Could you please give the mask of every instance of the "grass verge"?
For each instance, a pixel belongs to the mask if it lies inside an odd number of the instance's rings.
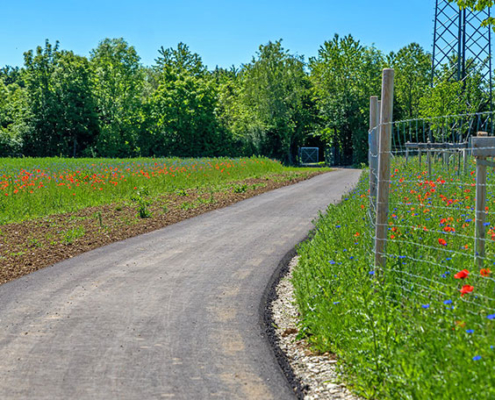
[[[373,266],[373,234],[368,217],[368,178],[364,173],[357,188],[343,199],[341,204],[329,207],[326,214],[318,220],[313,238],[299,248],[301,257],[293,279],[297,302],[301,315],[300,335],[305,336],[316,350],[322,352],[331,351],[339,357],[341,371],[354,392],[368,399],[495,399],[495,282],[488,267],[494,263],[493,242],[495,235],[493,212],[489,214],[486,225],[488,230],[487,255],[482,269],[475,265],[473,254],[474,216],[473,171],[458,177],[440,164],[434,165],[434,176],[428,180],[426,173],[398,160],[393,168],[386,270],[378,271]],[[489,173],[488,182],[492,186],[495,176]],[[489,208],[494,201],[489,192]]]

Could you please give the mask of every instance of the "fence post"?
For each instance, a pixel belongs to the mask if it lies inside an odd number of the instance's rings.
[[[466,149],[464,149],[462,150],[463,154],[463,170],[464,176],[467,172],[468,166],[467,167],[467,162],[468,150]]]
[[[388,229],[388,211],[390,176],[390,161],[391,139],[393,116],[394,69],[384,69],[382,75],[382,84],[380,122],[379,147],[378,182],[377,205],[377,211],[375,233],[375,266],[384,268],[386,263],[385,252]]]
[[[369,148],[369,162],[370,174],[369,178],[370,190],[370,200],[371,204],[376,205],[377,176],[378,158],[378,135],[379,123],[378,114],[379,116],[378,107],[378,97],[373,95],[370,99],[370,117]]]
[[[461,154],[459,150],[457,152],[457,176],[461,175]]]
[[[429,179],[433,178],[432,177],[432,170],[431,166],[432,162],[431,158],[432,158],[431,154],[431,150],[429,146],[428,145],[427,150],[428,148],[427,155],[428,173]],[[427,142],[428,144],[429,145],[431,143],[429,138]]]
[[[487,167],[483,161],[487,158],[482,156],[476,156],[476,200],[475,223],[475,257],[479,268],[483,266],[485,255],[485,245],[486,231],[485,227],[486,217],[486,213],[485,209],[486,203],[486,189]],[[487,132],[478,132],[477,137],[487,137]]]
[[[409,147],[407,145],[411,144],[410,143],[408,140],[406,143],[406,156],[405,161],[406,165],[408,164],[409,156]]]
[[[422,151],[420,148],[418,151],[419,166],[419,170],[421,171],[422,165]]]

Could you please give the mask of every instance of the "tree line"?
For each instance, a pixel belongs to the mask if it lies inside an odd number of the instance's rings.
[[[461,90],[472,109],[483,107],[484,90],[474,76],[467,84],[472,90],[459,89],[460,83],[448,82],[431,89],[431,55],[414,42],[395,53],[386,54],[375,47],[364,45],[350,35],[342,37],[336,35],[320,47],[317,55],[306,61],[283,47],[281,40],[262,45],[250,62],[237,67],[208,69],[199,56],[182,43],[174,48],[160,48],[154,66],[143,66],[135,48],[122,39],[105,39],[85,58],[49,42],[25,53],[23,67],[5,67],[0,70],[0,156],[124,157],[147,156],[170,156],[187,157],[264,155],[291,164],[295,162],[298,148],[305,145],[335,148],[348,163],[366,162],[367,148],[369,97],[380,93],[381,69],[392,66],[396,71],[395,103],[394,116],[396,120],[435,114],[440,115],[464,107],[457,99]]]

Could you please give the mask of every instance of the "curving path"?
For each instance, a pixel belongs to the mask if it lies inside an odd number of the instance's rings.
[[[359,170],[337,170],[297,184],[273,191],[165,228],[157,231],[98,249],[0,286],[0,399],[193,399],[290,399],[294,396],[263,334],[259,308],[265,290],[281,259],[303,239],[312,227],[311,220],[330,203],[335,202],[356,183],[360,174]]]

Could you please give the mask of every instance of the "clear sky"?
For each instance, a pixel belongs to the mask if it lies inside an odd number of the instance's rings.
[[[365,45],[373,45],[386,52],[395,51],[412,42],[416,42],[431,52],[435,0],[247,0],[243,1],[229,0],[118,0],[21,0],[2,2],[2,21],[0,25],[0,66],[8,65],[19,66],[23,65],[23,52],[44,44],[45,38],[53,42],[59,40],[62,49],[72,50],[79,55],[87,55],[104,38],[123,37],[127,42],[135,47],[144,65],[152,65],[160,47],[174,47],[180,42],[185,42],[192,51],[199,53],[206,65],[211,69],[217,65],[227,67],[249,62],[258,49],[259,45],[282,38],[284,47],[292,52],[306,57],[315,56],[323,42],[330,39],[337,33],[341,35],[351,34]]]

